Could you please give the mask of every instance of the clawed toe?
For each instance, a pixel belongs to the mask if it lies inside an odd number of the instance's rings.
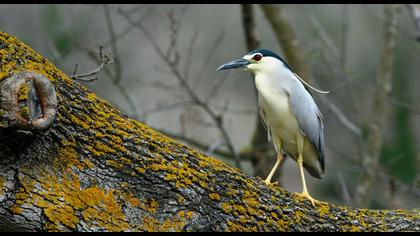
[[[279,183],[278,182],[274,182],[264,181],[266,185],[271,186],[271,185],[275,185],[279,186]]]
[[[310,196],[308,192],[303,192],[301,193],[294,193],[299,197],[304,198],[309,200],[310,202],[311,200],[312,205],[315,206],[315,203],[320,204],[324,203],[320,201],[315,199],[314,198]]]

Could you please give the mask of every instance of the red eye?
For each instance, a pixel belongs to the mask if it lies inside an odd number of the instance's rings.
[[[260,61],[262,59],[262,55],[261,54],[257,54],[253,56],[253,60],[256,61]]]

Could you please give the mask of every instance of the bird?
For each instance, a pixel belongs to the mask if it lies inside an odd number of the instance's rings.
[[[307,189],[303,167],[314,177],[322,179],[325,173],[325,147],[323,117],[314,100],[308,88],[309,88],[321,93],[327,93],[330,91],[322,91],[315,88],[301,79],[279,55],[268,49],[258,49],[251,51],[241,58],[226,63],[217,68],[217,71],[231,69],[242,69],[251,72],[255,78],[255,83],[258,94],[258,101],[259,113],[263,124],[267,132],[268,141],[272,141],[275,150],[277,154],[277,160],[264,182],[268,185],[272,184],[271,180],[283,157],[282,151],[298,163],[303,189],[301,193],[295,193],[299,196],[310,200],[313,206],[320,202],[311,196]]]

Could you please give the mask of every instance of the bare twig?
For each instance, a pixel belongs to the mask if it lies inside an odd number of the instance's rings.
[[[114,79],[115,83],[119,84],[122,76],[121,75],[122,71],[121,70],[121,65],[120,58],[119,56],[117,43],[116,36],[111,15],[110,9],[108,5],[106,3],[104,6],[104,11],[107,24],[108,31],[110,36],[112,52],[113,53],[115,73]]]
[[[407,193],[418,198],[420,198],[420,189],[416,188],[416,186],[411,186],[404,183],[394,178],[384,170],[382,169],[378,170],[380,171],[376,171],[376,178],[382,180],[380,181],[385,183],[388,182],[392,180],[394,185],[395,185],[395,191],[397,191],[401,193]]]
[[[142,112],[143,120],[146,120],[147,116],[154,113],[160,112],[182,108],[189,106],[194,106],[198,105],[194,102],[192,101],[182,101],[184,102],[179,102],[171,104],[165,105],[157,106],[153,108],[145,110]]]
[[[340,38],[340,60],[341,68],[344,72],[346,67],[347,49],[347,43],[349,24],[349,16],[348,18],[349,12],[348,14],[349,10],[348,4],[344,4],[343,7],[342,24],[342,28]]]
[[[224,144],[224,140],[217,140],[217,141],[213,143],[213,144],[209,146],[205,154],[209,156],[213,155],[214,152]]]
[[[159,129],[155,127],[152,129],[155,129],[162,133],[164,133],[169,136],[173,138],[181,141],[185,143],[193,146],[199,149],[204,151],[204,152],[209,150],[211,146],[212,145],[209,146],[206,144],[200,142],[195,139],[188,138],[187,136],[176,133],[166,130],[159,130]],[[254,156],[256,155],[256,152],[261,152],[259,151],[265,150],[271,147],[270,143],[267,142],[263,144],[258,146],[257,146],[252,150],[241,153],[240,156],[241,160],[249,160]],[[211,152],[215,155],[217,155],[227,159],[234,160],[234,158],[229,151],[221,150],[221,147],[224,145],[220,145],[212,144],[215,146],[210,149],[214,150]]]
[[[420,115],[420,108],[417,108],[413,106],[413,105],[403,101],[399,100],[395,98],[390,98],[388,102],[393,105],[403,108],[407,109],[411,112],[416,115]]]
[[[223,106],[216,104],[209,103],[211,104],[208,104],[216,110],[220,111],[224,110],[226,114],[237,115],[255,115],[256,111],[256,109],[238,109],[230,108],[226,110],[225,110]]]
[[[216,95],[220,88],[226,80],[225,78],[226,78],[229,73],[229,72],[222,74],[222,77],[217,79],[216,83],[213,84],[212,89],[211,89],[209,94],[205,100],[205,103],[209,104],[211,99],[216,97]]]
[[[342,124],[356,135],[356,136],[361,137],[361,131],[359,127],[350,121],[342,111],[333,103],[323,96],[322,95],[321,100],[328,108],[338,119],[341,123]]]
[[[147,5],[141,5],[139,6],[133,7],[131,6],[126,10],[125,11],[126,14],[131,15],[138,12],[143,10],[147,8]]]
[[[348,187],[345,181],[344,177],[340,171],[338,174],[338,180],[340,184],[342,196],[344,200],[348,205],[352,205],[352,199],[348,189]]]
[[[100,65],[95,69],[90,72],[85,73],[81,74],[77,74],[78,64],[75,65],[75,68],[73,73],[71,76],[72,79],[85,82],[89,82],[93,81],[97,79],[97,77],[90,79],[86,80],[81,78],[90,77],[99,73],[103,69],[104,65],[108,64],[112,64],[112,61],[109,56],[103,54],[103,49],[102,45],[99,49],[99,53]]]
[[[214,56],[217,51],[218,48],[223,40],[225,36],[225,32],[223,31],[221,31],[213,44],[210,48],[208,53],[199,71],[201,72],[197,77],[195,81],[192,86],[194,88],[196,88],[200,83],[210,63],[209,62],[213,56]]]
[[[330,48],[330,50],[334,56],[334,57],[339,58],[339,51],[338,49],[326,32],[324,28],[323,28],[321,24],[316,17],[312,14],[310,14],[309,17],[316,29],[316,31],[319,35],[322,40],[322,43],[323,41],[329,50]]]
[[[189,74],[192,63],[193,53],[195,44],[198,38],[198,34],[199,35],[197,30],[195,30],[189,44],[189,47],[187,51],[187,56],[188,54],[186,61],[184,65],[184,75],[187,81],[189,78]]]
[[[127,14],[131,14],[130,15],[139,11],[139,10],[146,9],[144,14],[139,18],[139,21],[144,21],[154,10],[154,6],[147,5],[147,7],[145,6],[140,6],[140,7],[128,10],[126,11],[131,11]],[[115,41],[117,41],[127,35],[135,29],[135,28],[131,26],[127,26],[129,27],[124,28],[121,32],[116,34],[115,39]],[[104,47],[110,46],[109,45],[112,43],[113,39],[112,41],[111,39],[102,44],[104,45]]]

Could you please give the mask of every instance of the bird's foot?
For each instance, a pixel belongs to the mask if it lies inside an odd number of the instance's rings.
[[[309,193],[304,191],[305,192],[299,193],[295,193],[298,197],[305,198],[311,201],[312,204],[315,208],[315,203],[320,204],[325,204],[324,202],[317,200],[310,196]]]
[[[271,185],[275,185],[279,186],[279,184],[276,180],[276,182],[272,182],[265,180],[264,179],[265,184],[269,186]]]

